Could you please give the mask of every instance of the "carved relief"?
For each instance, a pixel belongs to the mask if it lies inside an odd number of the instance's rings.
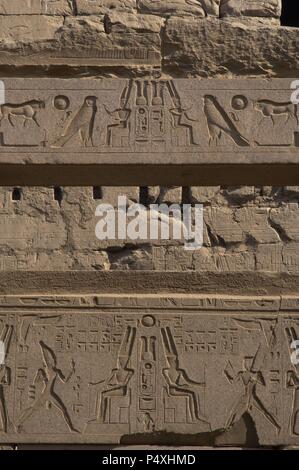
[[[216,144],[217,146],[220,141],[222,134],[226,134],[230,136],[233,141],[239,146],[249,146],[249,141],[240,134],[235,125],[228,115],[219,103],[216,97],[210,95],[206,95],[204,99],[204,107],[209,133],[209,145]]]
[[[13,116],[20,116],[23,120],[23,125],[25,128],[28,122],[32,120],[39,128],[40,126],[36,118],[37,113],[39,109],[44,109],[46,104],[42,101],[34,100],[21,104],[4,104],[0,106],[0,124],[4,118],[8,120],[12,127],[16,127],[12,119]]]
[[[66,125],[62,133],[58,138],[51,146],[59,148],[62,147],[71,139],[78,134],[79,134],[80,139],[82,146],[86,147],[89,145],[93,145],[93,132],[95,115],[97,111],[96,102],[97,98],[93,96],[89,96],[84,99],[84,102],[80,108],[75,114],[70,116],[70,121]],[[60,109],[66,109],[68,105],[68,99],[63,100],[63,98],[55,97],[55,105]]]
[[[61,370],[57,366],[57,361],[54,353],[42,340],[39,344],[43,358],[43,368],[38,369],[31,387],[31,394],[33,394],[34,402],[30,407],[23,410],[18,420],[18,432],[22,432],[24,423],[37,411],[41,408],[47,406],[49,410],[53,404],[61,413],[71,433],[72,432],[77,432],[73,425],[67,409],[65,405],[59,396],[55,391],[55,385],[58,379],[64,383],[68,382],[75,371],[75,364],[73,360],[71,362],[71,369],[69,374],[66,378]],[[41,390],[36,396],[35,391],[37,384],[41,384]]]
[[[298,325],[297,312],[287,311],[287,298],[281,306],[276,298],[247,297],[155,296],[140,297],[132,295],[125,297],[118,296],[54,297],[0,297],[0,336],[6,347],[5,363],[0,366],[0,442],[32,442],[38,432],[40,442],[51,442],[59,436],[60,442],[118,442],[122,435],[162,432],[193,434],[226,431],[236,424],[246,415],[250,415],[262,445],[296,444],[298,440],[298,371],[291,361],[291,342],[297,338]]]
[[[229,416],[225,427],[229,428],[241,419],[245,413],[251,413],[252,409],[256,408],[276,429],[278,433],[281,428],[277,421],[276,417],[268,410],[259,397],[257,390],[258,385],[267,386],[261,370],[262,365],[260,356],[263,355],[263,350],[261,345],[254,356],[255,357],[245,357],[242,370],[236,373],[230,362],[228,364],[224,372],[227,378],[232,385],[242,382],[243,392],[232,409]]]
[[[123,423],[123,418],[122,414],[124,409],[124,403],[126,403],[125,407],[128,411],[131,401],[130,399],[131,393],[129,386],[131,379],[134,374],[134,369],[129,369],[128,364],[131,357],[136,335],[136,329],[132,329],[131,327],[127,327],[118,355],[116,367],[112,369],[106,380],[102,380],[96,383],[92,383],[89,385],[94,385],[105,384],[100,394],[100,399],[97,405],[96,421],[100,423],[107,423],[112,424],[115,422]],[[113,418],[113,415],[116,416],[115,407],[118,407],[118,417],[116,422]],[[122,401],[122,405],[118,404]],[[127,416],[126,422],[128,422],[128,418]]]
[[[121,95],[120,100],[119,108],[113,110],[109,110],[105,104],[104,107],[106,112],[113,122],[107,125],[107,133],[106,142],[108,146],[113,147],[113,146],[120,147],[129,145],[129,136],[130,134],[129,121],[128,121],[132,111],[128,107],[128,103],[131,96],[132,86],[132,81],[130,81],[124,88]]]
[[[29,151],[33,163],[43,163],[64,162],[81,163],[84,154],[89,163],[125,162],[142,163],[211,163],[220,161],[234,163],[255,161],[256,155],[260,154],[261,162],[277,157],[265,152],[268,147],[282,155],[288,153],[288,161],[297,162],[299,127],[298,106],[289,101],[290,83],[286,80],[273,80],[266,88],[264,82],[239,80],[225,80],[169,79],[142,78],[127,80],[85,80],[83,89],[76,90],[76,80],[68,85],[57,79],[54,84],[41,80],[34,90],[34,80],[29,82],[29,90],[7,90],[7,102],[0,107],[0,163],[24,163]],[[16,88],[19,82],[14,80]]]
[[[3,362],[0,366],[0,433],[7,433],[10,429],[12,425],[9,417],[7,408],[5,392],[5,388],[11,386],[11,369],[5,365],[5,357]],[[4,346],[4,351],[6,356],[8,355],[13,331],[13,327],[4,321],[0,318],[0,341],[2,341]]]
[[[293,399],[291,416],[290,421],[290,431],[292,435],[299,436],[299,364],[293,364],[292,369],[287,372],[286,381],[286,386],[293,391]],[[289,345],[290,351],[290,355],[292,355],[294,349],[292,345],[294,341],[298,341],[298,337],[297,328],[293,326],[285,329],[286,337]]]
[[[35,127],[40,128],[38,117],[40,118],[40,112],[45,109],[46,105],[45,101],[38,99],[34,99],[21,103],[6,103],[0,106],[0,130],[3,129],[3,133],[0,132],[0,144],[3,146],[10,146],[10,145],[18,147],[25,146],[32,146],[37,147],[44,144],[42,138],[46,134],[39,128],[37,133]],[[28,132],[31,132],[35,135],[28,140]],[[34,141],[39,135],[40,141]]]
[[[256,109],[261,112],[263,116],[271,118],[273,125],[275,125],[275,116],[286,115],[286,125],[291,117],[294,119],[297,125],[299,125],[298,106],[290,102],[282,103],[275,102],[270,100],[259,100],[255,103]]]
[[[191,422],[201,421],[208,422],[205,416],[201,414],[201,408],[196,389],[196,387],[204,387],[206,382],[197,382],[188,377],[188,375],[185,370],[180,368],[179,363],[178,355],[175,344],[170,329],[168,327],[161,329],[161,333],[167,361],[167,367],[162,370],[167,386],[166,392],[169,397],[186,397],[188,405],[187,407],[188,415],[187,419],[191,419]]]
[[[181,99],[173,81],[141,80],[135,80],[128,83],[122,92],[120,99],[119,107],[114,110],[109,110],[106,105],[104,107],[112,122],[107,127],[107,144],[111,147],[130,147],[143,152],[150,149],[159,151],[157,149],[166,150],[172,144],[187,146],[192,145],[199,145],[199,135],[198,121],[188,117],[188,109],[183,107]],[[171,108],[167,110],[166,103],[172,104]],[[188,108],[192,108],[191,104]]]

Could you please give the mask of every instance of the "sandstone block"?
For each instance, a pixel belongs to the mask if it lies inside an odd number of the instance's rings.
[[[267,17],[280,18],[282,5],[281,4],[281,0],[222,0],[220,10],[220,16],[239,17],[245,16],[254,17]]]
[[[283,263],[282,254],[282,248],[283,250],[282,242],[278,244],[262,244],[257,247],[256,254],[256,269],[259,271],[270,272],[274,272],[272,271],[278,272],[287,271],[287,267],[284,267]]]
[[[210,203],[215,202],[215,199],[220,192],[220,188],[219,186],[207,187],[198,187],[194,186],[190,188],[190,199],[192,203]]]
[[[213,208],[207,208],[205,215],[205,221],[209,228],[211,233],[218,242],[223,244],[236,243],[242,243],[244,235],[242,228],[234,218],[234,215],[231,209]]]
[[[29,43],[54,40],[56,34],[59,28],[61,28],[63,24],[63,17],[54,17],[43,15],[36,15],[32,16],[24,15],[10,15],[6,16],[0,16],[0,39],[11,48],[16,43]]]
[[[0,15],[36,15],[40,14],[47,15],[68,15],[74,12],[73,2],[68,0],[12,0],[14,1],[6,0],[0,0]],[[33,20],[32,16],[30,20]]]
[[[77,12],[79,15],[83,15],[90,14],[94,15],[101,14],[99,15],[110,13],[114,10],[118,12],[122,12],[124,11],[128,12],[132,12],[136,11],[137,6],[136,5],[136,0],[76,0]]]
[[[233,203],[240,203],[244,202],[249,201],[255,198],[255,188],[252,186],[240,186],[242,187],[236,186],[230,186],[225,189],[224,192],[226,196],[232,204]]]
[[[166,71],[183,70],[184,74],[197,75],[204,77],[211,77],[217,75],[239,76],[242,69],[242,75],[295,76],[298,69],[299,61],[297,52],[299,39],[299,28],[277,27],[255,23],[243,24],[239,22],[221,21],[212,18],[196,21],[186,18],[172,18],[167,20],[164,39],[164,67]],[[205,37],[205,42],[201,39]]]
[[[276,230],[283,242],[290,241],[299,241],[299,222],[298,203],[291,203],[279,209],[271,209],[270,215],[270,219],[272,226],[276,228]]]
[[[149,187],[148,190],[149,203],[154,204],[163,204],[161,203],[170,204],[181,204],[182,200],[182,187],[163,187],[157,186],[155,187]]]
[[[281,239],[278,233],[274,228],[269,222],[269,209],[263,208],[249,207],[251,208],[244,208],[238,209],[234,211],[234,219],[239,225],[243,231],[244,235],[252,240],[257,243],[278,243]]]
[[[1,45],[0,65],[6,65],[8,60],[10,64],[42,66],[55,65],[75,65],[79,65],[110,66],[147,66],[161,65],[161,29],[164,22],[163,18],[146,15],[121,14],[112,12],[108,15],[59,16],[33,15],[35,16],[22,15],[0,16],[0,23],[1,31],[0,36],[2,40]]]
[[[177,16],[184,16],[193,15],[198,18],[202,18],[208,15],[212,15],[219,16],[219,12],[220,0],[168,0],[166,3],[162,0],[137,0],[138,10],[141,12],[159,15],[168,17],[172,15]]]

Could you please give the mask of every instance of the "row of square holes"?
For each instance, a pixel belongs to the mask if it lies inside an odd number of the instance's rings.
[[[54,201],[55,199],[59,204],[60,205],[63,198],[63,188],[59,186],[57,186],[53,188]],[[12,201],[17,202],[22,200],[22,190],[23,189],[16,187],[12,189],[11,196]],[[148,188],[146,187],[140,187],[140,191],[139,198],[141,204],[147,205],[148,199]],[[103,199],[103,195],[102,188],[99,186],[94,186],[93,189],[93,199],[95,200],[99,200]]]
[[[11,193],[11,198],[13,202],[21,201],[22,197],[22,189],[17,187],[13,189]],[[54,197],[54,201],[55,200],[59,203],[62,201],[63,197],[63,189],[58,186],[53,188]],[[101,187],[96,186],[94,187],[93,188],[93,199],[98,200],[102,199],[103,196]]]
[[[13,189],[11,195],[12,201],[16,202],[21,201],[22,197],[22,189],[17,187]],[[58,186],[53,188],[54,197],[54,201],[55,200],[60,204],[63,198],[63,189]],[[103,198],[103,194],[102,189],[100,186],[94,186],[93,189],[93,199],[96,200],[100,200]],[[146,187],[141,187],[140,190],[140,202],[142,203],[146,203],[148,195]]]

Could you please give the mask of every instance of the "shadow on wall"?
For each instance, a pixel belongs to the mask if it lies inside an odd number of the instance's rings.
[[[215,447],[235,447],[255,449],[259,447],[259,440],[254,422],[249,414],[245,413],[240,420],[227,430],[221,430],[190,435],[158,432],[147,434],[126,435],[121,438],[120,443],[122,445],[153,445],[176,446],[192,446]]]
[[[282,0],[282,11],[281,24],[284,26],[299,27],[299,18],[298,1],[294,0]]]

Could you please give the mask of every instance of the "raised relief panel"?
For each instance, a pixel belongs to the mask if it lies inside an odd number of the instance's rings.
[[[0,163],[5,164],[133,164],[169,165],[231,163],[238,164],[299,163],[299,121],[297,105],[291,102],[291,80],[276,79],[271,81],[251,80],[144,79],[119,80],[106,79],[78,81],[74,80],[16,80],[5,80],[5,103],[0,106]]]
[[[124,296],[94,296],[79,297],[53,296],[29,297],[6,296],[0,298],[0,338],[5,347],[5,360],[0,366],[0,444],[19,442],[28,443],[119,443],[124,436],[140,434],[145,440],[154,432],[185,434],[219,435],[232,429],[249,416],[261,445],[298,445],[299,433],[298,389],[299,372],[294,360],[293,342],[299,339],[298,311],[287,311],[288,305],[297,306],[294,298],[284,298],[282,305],[279,297],[248,297],[172,295]]]

